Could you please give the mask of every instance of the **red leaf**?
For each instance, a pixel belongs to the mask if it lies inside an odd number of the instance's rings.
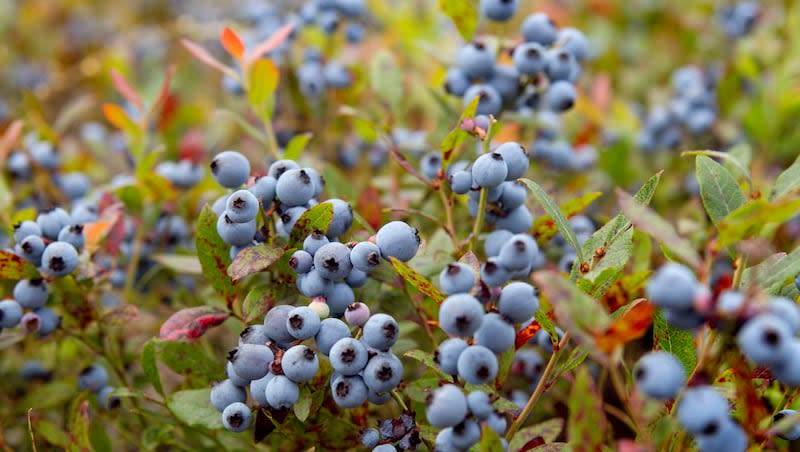
[[[198,129],[192,129],[183,136],[180,141],[178,147],[179,160],[188,160],[194,163],[202,163],[205,158],[205,148],[202,131]]]
[[[539,332],[542,328],[538,321],[533,321],[533,322],[524,328],[523,328],[517,333],[515,341],[515,348],[519,349],[523,346]]]
[[[639,338],[648,331],[653,321],[653,316],[655,313],[655,306],[643,299],[639,299],[634,301],[630,304],[622,308],[625,312],[614,320],[612,324],[603,332],[595,335],[596,343],[597,347],[604,352],[609,353],[619,346],[631,341]]]
[[[20,136],[23,128],[24,122],[21,120],[14,120],[8,127],[0,140],[0,161],[5,161],[7,155],[16,143]]]
[[[214,57],[203,47],[187,39],[182,39],[181,44],[196,58],[205,64],[222,72],[234,78],[238,78],[238,74],[229,67],[219,61]]]
[[[245,47],[238,34],[229,27],[225,27],[222,32],[220,38],[221,43],[225,50],[238,61],[241,62],[245,51]]]
[[[545,439],[541,436],[537,436],[532,439],[523,445],[519,450],[519,452],[526,452],[534,449],[546,443]]]
[[[126,78],[120,73],[114,69],[111,69],[110,74],[113,84],[118,93],[139,111],[143,111],[143,103],[140,96],[132,87]]]
[[[179,101],[177,95],[169,94],[163,103],[163,107],[159,113],[158,117],[157,126],[159,130],[163,130],[167,128],[169,124],[175,116],[175,114],[178,110],[179,105]]]
[[[119,201],[112,204],[104,206],[101,210],[101,215],[96,222],[88,223],[84,225],[83,233],[85,238],[85,248],[91,254],[101,248],[101,243],[105,243],[102,248],[114,256],[118,253],[125,234],[123,210],[123,205]],[[106,198],[104,202],[109,202]]]
[[[151,113],[156,111],[164,105],[169,101],[169,90],[171,83],[172,78],[176,69],[175,65],[173,64],[166,69],[165,73],[165,77],[162,83],[158,98],[155,101],[151,109]]]
[[[161,326],[159,335],[160,339],[171,341],[187,338],[191,339],[198,338],[204,334],[209,329],[222,323],[229,317],[229,313],[218,309],[205,306],[197,307],[183,309],[175,313]]]
[[[288,38],[294,27],[293,23],[288,23],[275,32],[264,41],[254,47],[245,60],[245,67],[249,67],[252,63],[260,58],[264,55],[276,49]]]
[[[374,187],[370,186],[363,190],[359,196],[357,204],[357,210],[370,225],[377,230],[382,225],[382,216],[380,198],[378,191]]]

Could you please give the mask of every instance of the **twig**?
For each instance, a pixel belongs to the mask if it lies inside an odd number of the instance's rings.
[[[488,190],[485,188],[481,188],[478,209],[476,218],[470,238],[468,251],[473,251],[477,242],[478,237],[483,226],[488,198]]]

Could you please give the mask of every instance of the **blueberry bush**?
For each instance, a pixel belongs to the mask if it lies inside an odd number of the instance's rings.
[[[800,3],[791,1],[459,0],[363,0],[102,2],[0,1],[0,151],[0,450],[24,450],[237,450],[622,451],[679,451],[724,452],[800,450],[800,128]]]

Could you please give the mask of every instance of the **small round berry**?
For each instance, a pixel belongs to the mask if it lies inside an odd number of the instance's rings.
[[[342,320],[331,318],[327,318],[321,322],[321,325],[319,331],[315,337],[316,344],[318,349],[322,354],[327,356],[334,344],[343,338],[350,337],[350,331],[346,324]]]
[[[633,375],[637,388],[646,396],[657,399],[666,400],[675,398],[686,381],[686,374],[682,365],[673,354],[661,351],[646,353],[637,363],[633,371]]]
[[[474,272],[470,266],[464,263],[454,262],[446,266],[439,275],[439,281],[441,289],[448,295],[459,293],[469,293],[475,284],[476,276]]]
[[[284,375],[275,375],[267,384],[265,391],[265,396],[270,406],[276,409],[284,409],[292,407],[297,401],[299,397],[299,386]]]
[[[228,431],[235,432],[242,432],[248,429],[251,422],[252,415],[249,408],[244,403],[236,402],[226,406],[222,413],[222,419],[223,425]]]
[[[304,345],[294,345],[284,352],[281,362],[282,369],[285,376],[296,383],[302,383],[307,382],[314,378],[319,368],[319,363],[317,355],[312,349]]]
[[[474,297],[468,294],[457,294],[449,296],[440,306],[439,311],[439,319],[440,327],[448,334],[461,337],[467,337],[471,336],[480,328],[484,315],[484,309],[480,302]]]
[[[216,155],[210,166],[212,174],[216,181],[224,187],[232,189],[237,188],[246,182],[250,174],[250,163],[241,153],[234,151],[225,151]]]
[[[406,262],[412,259],[417,253],[421,240],[416,229],[401,221],[393,221],[386,224],[379,229],[376,235],[376,243],[381,253],[384,258],[394,257],[401,261]]]
[[[250,190],[239,190],[227,197],[225,214],[233,221],[237,223],[247,223],[255,219],[259,209],[259,202],[255,195]]]
[[[505,181],[508,173],[508,167],[502,155],[498,152],[492,152],[487,154],[482,155],[475,160],[472,167],[472,174],[474,182],[480,187],[485,188],[493,188],[498,186]]]
[[[370,358],[363,372],[363,379],[368,388],[374,391],[379,392],[392,391],[400,382],[403,375],[403,365],[399,358],[390,353],[379,353],[371,358]]]
[[[353,267],[350,258],[350,249],[345,245],[339,242],[331,242],[319,248],[314,255],[314,265],[315,269],[323,278],[334,281],[345,278]]]
[[[312,308],[302,306],[294,308],[287,312],[286,327],[287,331],[294,339],[303,340],[314,337],[319,331],[321,323],[320,316]]]
[[[42,267],[44,272],[52,276],[64,276],[74,271],[78,264],[78,253],[74,246],[66,242],[57,241],[49,244],[44,250],[42,254]]]
[[[316,188],[311,176],[308,172],[303,169],[291,169],[284,172],[277,181],[276,190],[276,197],[282,204],[288,207],[301,206],[307,203],[314,195]]]
[[[462,338],[449,338],[441,343],[435,352],[434,357],[434,361],[439,367],[442,372],[451,375],[458,375],[457,365],[459,356],[469,346]]]
[[[681,396],[677,409],[677,419],[680,425],[692,435],[697,435],[701,434],[708,435],[716,433],[729,419],[729,403],[717,390],[710,386],[698,386],[686,389]]]
[[[334,344],[329,353],[329,358],[332,366],[335,371],[342,375],[347,376],[355,375],[361,372],[367,364],[369,358],[367,349],[360,341],[349,337],[341,339]]]
[[[432,392],[426,401],[426,417],[431,425],[438,428],[452,427],[461,423],[467,417],[467,400],[460,387],[450,384],[446,384]]]
[[[370,317],[370,311],[368,306],[364,303],[360,302],[356,302],[348,306],[344,314],[345,320],[349,325],[359,327],[364,326]]]
[[[350,257],[353,267],[361,271],[369,273],[380,264],[381,251],[376,244],[369,242],[358,242],[352,249],[350,253]]]
[[[485,347],[480,345],[473,345],[468,347],[460,354],[457,365],[458,373],[467,383],[476,384],[484,384],[492,382],[497,375],[498,369],[498,365],[497,358],[492,351]]]
[[[384,352],[388,351],[395,343],[399,337],[400,330],[397,321],[392,317],[386,314],[379,313],[371,316],[364,325],[362,339],[368,346]]]

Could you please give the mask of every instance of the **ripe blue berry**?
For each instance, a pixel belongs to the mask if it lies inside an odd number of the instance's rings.
[[[14,230],[13,235],[14,241],[18,243],[23,241],[27,237],[31,235],[42,236],[42,231],[39,225],[35,222],[28,220],[18,223],[13,226]]]
[[[311,177],[304,169],[291,169],[286,171],[278,178],[276,188],[276,197],[282,204],[288,207],[301,206],[307,203],[314,195],[316,189]]]
[[[491,20],[496,21],[507,21],[513,17],[517,10],[518,6],[518,0],[481,0],[480,4],[481,12],[482,14]]]
[[[359,288],[364,286],[369,280],[369,276],[366,272],[353,268],[348,275],[344,281],[352,288]]]
[[[380,264],[381,251],[376,244],[369,242],[358,242],[352,249],[350,253],[350,257],[353,267],[361,271],[369,273]]]
[[[784,358],[782,362],[777,363],[771,367],[772,374],[782,383],[788,386],[795,387],[800,386],[800,340],[793,338],[789,343],[784,354]]]
[[[259,202],[255,195],[248,190],[239,190],[227,197],[225,213],[229,219],[237,223],[247,223],[254,220],[259,210]]]
[[[248,245],[252,242],[256,232],[256,221],[252,220],[244,223],[239,223],[230,218],[226,212],[218,217],[216,226],[217,232],[225,243],[230,245],[242,247]]]
[[[395,343],[400,335],[399,326],[396,320],[392,317],[386,314],[379,313],[373,315],[368,319],[363,328],[363,334],[362,339],[368,346],[384,352],[388,351]]]
[[[13,297],[23,308],[32,309],[36,309],[44,306],[47,301],[49,295],[48,284],[42,279],[24,279],[17,282],[13,290]]]
[[[534,42],[544,46],[549,46],[556,41],[558,32],[555,24],[545,13],[536,13],[527,17],[524,21],[521,27],[521,32],[526,42]]]
[[[413,258],[416,254],[421,242],[418,231],[402,221],[392,221],[382,226],[378,231],[376,235],[376,244],[380,250],[381,254],[384,258],[394,257],[401,261],[406,262]]]
[[[280,344],[287,344],[292,342],[294,338],[289,332],[288,327],[289,329],[288,321],[290,313],[294,310],[294,307],[287,305],[278,305],[269,310],[265,317],[264,322],[268,336],[274,341]]]
[[[347,376],[355,375],[362,371],[366,365],[369,359],[366,347],[358,340],[351,338],[343,338],[336,342],[330,351],[329,356],[333,369],[342,375]]]
[[[439,428],[452,427],[459,424],[466,418],[467,412],[467,401],[461,389],[457,386],[450,384],[446,384],[432,392],[426,401],[426,416],[431,426]]]
[[[331,204],[333,208],[333,216],[326,232],[326,234],[331,240],[344,234],[349,230],[352,225],[353,219],[353,214],[352,207],[349,203],[337,198],[326,200],[325,203]]]
[[[796,335],[800,330],[800,310],[795,302],[785,297],[771,297],[765,311],[782,319],[789,327],[793,335]]]
[[[501,154],[507,166],[508,170],[506,180],[510,181],[523,177],[529,167],[529,158],[527,152],[519,143],[513,142],[507,142],[495,148],[495,152]]]
[[[444,373],[451,375],[457,375],[458,371],[457,368],[458,359],[461,353],[467,348],[468,344],[461,338],[451,338],[441,342],[434,354],[434,361]]]
[[[51,309],[46,307],[42,307],[35,310],[34,312],[38,315],[40,324],[38,332],[39,337],[45,337],[53,333],[57,329],[58,329],[61,323],[61,317]]]
[[[527,196],[527,188],[522,183],[515,181],[506,181],[501,184],[502,193],[497,202],[497,206],[501,208],[504,211],[509,211],[514,210],[523,205],[524,202]]]
[[[495,353],[499,354],[504,352],[514,346],[516,335],[514,327],[500,315],[496,313],[487,313],[484,317],[481,326],[475,334],[476,343],[485,347]]]
[[[339,62],[335,61],[330,61],[323,67],[323,74],[326,86],[333,88],[337,88],[341,89],[351,87],[353,80],[353,76],[350,70],[346,66]]]
[[[108,374],[104,367],[97,364],[93,364],[83,369],[80,373],[78,379],[78,386],[81,391],[84,391],[88,390],[94,392],[98,391],[108,385]]]
[[[68,213],[64,210],[60,208],[56,208],[47,212],[43,212],[38,214],[36,221],[42,232],[42,236],[51,240],[57,240],[59,232],[70,223],[71,219]]]
[[[729,421],[729,408],[728,401],[716,390],[710,386],[699,386],[686,389],[681,396],[677,409],[677,419],[680,425],[688,432],[694,435],[701,434],[712,434],[720,430],[724,423]]]
[[[269,176],[258,177],[252,186],[247,189],[256,197],[256,198],[260,203],[261,207],[266,210],[270,208],[275,197],[275,191],[277,183],[276,178]]]
[[[369,391],[362,377],[358,375],[348,376],[339,375],[331,380],[331,391],[335,402],[339,407],[346,408],[355,408],[367,401]]]
[[[558,40],[562,43],[562,47],[571,53],[578,62],[583,61],[589,57],[590,51],[588,41],[582,32],[572,27],[565,27],[558,31]]]
[[[514,233],[522,233],[530,230],[533,224],[533,217],[529,209],[524,205],[522,205],[508,212],[503,216],[496,219],[494,223],[497,228],[506,229]]]
[[[312,309],[306,306],[292,308],[287,314],[286,325],[286,330],[294,339],[303,340],[314,337],[320,330],[321,321],[318,314]]]
[[[486,236],[484,244],[484,251],[487,257],[493,257],[498,256],[502,247],[514,234],[507,230],[501,229],[497,229]]]
[[[473,101],[477,97],[479,97],[478,105],[476,110],[476,114],[481,115],[490,115],[497,116],[501,113],[503,105],[503,100],[500,93],[495,87],[487,83],[474,84],[467,89],[463,96],[463,103],[465,107]]]
[[[748,320],[737,335],[737,342],[740,348],[747,358],[757,365],[773,365],[785,360],[789,344],[793,335],[789,325],[781,318],[769,313],[762,313]]]
[[[439,284],[441,288],[446,294],[450,295],[458,293],[469,293],[475,283],[476,275],[470,266],[464,263],[454,262],[446,266],[441,272],[439,276]]]
[[[726,419],[714,432],[706,434],[700,434],[695,437],[699,452],[746,452],[749,442],[746,432],[742,429],[740,425],[730,419]]]
[[[330,315],[337,317],[343,316],[349,306],[355,302],[355,295],[352,288],[345,282],[336,282],[325,295],[330,311]]]
[[[480,302],[474,297],[468,294],[458,294],[449,296],[440,306],[439,313],[440,327],[447,333],[454,336],[467,337],[471,336],[480,328],[484,315],[484,309]]]
[[[52,276],[64,276],[72,272],[78,266],[78,253],[74,246],[66,242],[57,241],[51,243],[45,248],[41,258],[43,271]]]
[[[546,52],[543,46],[535,42],[525,42],[518,45],[514,50],[512,56],[515,67],[522,74],[532,76],[542,72],[546,66]]]
[[[667,352],[658,351],[648,353],[640,358],[633,371],[633,375],[638,389],[647,396],[656,399],[667,400],[675,398],[686,381],[686,374],[684,368],[674,355]]]
[[[330,280],[322,277],[318,271],[313,266],[307,273],[298,275],[297,284],[298,290],[307,297],[314,297],[327,294],[333,286],[333,282]]]
[[[670,262],[662,265],[650,279],[646,287],[646,291],[648,299],[659,307],[666,308],[673,310],[682,310],[691,308],[693,304],[695,294],[698,284],[697,280],[693,272],[688,268],[682,265]]]
[[[448,70],[445,76],[444,88],[447,93],[456,96],[463,96],[464,94],[471,84],[470,80],[464,72],[459,68],[455,67]]]
[[[403,374],[403,366],[401,361],[394,354],[383,352],[376,355],[370,358],[363,372],[363,379],[368,388],[376,392],[385,392],[394,389],[401,381]]]
[[[313,258],[311,254],[304,250],[296,250],[292,255],[288,262],[289,267],[293,269],[298,275],[308,273],[312,269],[313,263]]]
[[[249,408],[244,403],[236,402],[226,406],[222,413],[222,421],[223,425],[228,431],[235,432],[242,432],[248,429],[251,422],[252,416]]]
[[[499,259],[495,257],[490,257],[482,264],[480,272],[480,277],[483,282],[490,287],[496,287],[500,286],[509,280],[510,276],[509,272],[499,263]]]
[[[87,194],[91,187],[92,183],[88,176],[80,172],[68,172],[55,177],[55,182],[64,194],[71,200],[79,199]]]
[[[490,86],[494,87],[501,98],[503,103],[511,103],[519,96],[520,90],[520,74],[513,65],[499,64],[495,66],[493,74],[487,81]]]
[[[493,188],[498,186],[505,180],[508,173],[508,168],[501,153],[495,151],[478,157],[473,164],[472,169],[472,174],[474,182],[480,187],[485,188]]]
[[[498,364],[496,356],[486,347],[479,345],[473,345],[468,347],[460,354],[457,365],[459,375],[467,382],[473,384],[481,384],[490,383],[497,376],[498,368]]]
[[[529,234],[520,233],[513,236],[503,244],[498,255],[498,260],[501,265],[508,270],[514,271],[523,269],[530,265],[535,258],[539,251],[537,243]]]
[[[320,231],[313,231],[310,235],[305,238],[303,244],[303,250],[312,256],[315,254],[318,249],[325,245],[331,241]]]
[[[268,176],[272,177],[276,179],[276,182],[287,170],[294,169],[300,169],[300,166],[293,160],[284,159],[282,160],[277,160],[271,164],[268,170]]]
[[[543,358],[540,354],[533,350],[527,349],[517,351],[515,355],[515,360],[512,367],[515,371],[523,376],[530,382],[536,382],[540,377],[545,365]]]
[[[295,224],[308,209],[302,206],[297,206],[286,209],[282,212],[280,217],[281,221],[275,225],[279,235],[285,238],[288,238]]]
[[[486,420],[487,425],[496,433],[502,437],[504,434],[507,427],[507,419],[496,412],[493,412]]]
[[[59,233],[58,237],[58,241],[65,242],[71,244],[74,248],[78,249],[82,248],[85,240],[83,233],[84,226],[80,224],[72,224],[64,227]]]
[[[227,362],[226,367],[226,374],[228,379],[235,385],[240,387],[244,387],[250,384],[250,380],[245,379],[241,377],[236,374],[231,362]]]
[[[545,54],[546,66],[546,73],[551,82],[562,80],[569,80],[570,77],[577,63],[574,56],[568,50],[561,48],[557,48],[549,51]]]
[[[420,161],[420,170],[423,175],[430,180],[438,178],[438,173],[442,166],[442,160],[439,151],[432,151],[425,154]]]
[[[481,78],[489,78],[492,74],[495,61],[495,56],[491,50],[481,42],[473,42],[465,45],[460,51],[458,57],[458,66],[465,75],[470,79]]]
[[[538,308],[539,302],[535,288],[529,284],[522,282],[515,282],[504,287],[501,292],[498,302],[498,308],[500,313],[514,323],[521,323],[533,316]]]
[[[480,427],[476,421],[471,419],[467,419],[459,424],[452,427],[452,444],[456,447],[462,449],[468,449],[474,445],[477,444],[481,436],[481,431]]]
[[[564,80],[558,80],[551,84],[545,94],[545,101],[549,109],[555,112],[563,112],[572,108],[575,103],[577,96],[577,92],[574,85],[570,81]]]
[[[103,409],[107,410],[111,410],[120,407],[121,401],[119,397],[112,394],[115,388],[109,386],[105,386],[96,393],[98,403]]]
[[[17,301],[8,299],[0,301],[0,328],[14,328],[19,324],[23,314],[22,308]]]
[[[479,390],[477,390],[470,393],[467,397],[467,402],[469,410],[476,418],[483,420],[487,419],[493,411],[491,400],[488,394]]]
[[[370,428],[363,431],[360,436],[360,440],[362,445],[367,448],[373,448],[377,446],[380,439],[380,434],[378,430],[373,428]]]
[[[466,194],[471,190],[473,181],[471,171],[465,170],[454,171],[449,177],[448,180],[452,191],[457,194]]]
[[[346,324],[342,320],[331,318],[329,318],[322,321],[320,327],[319,332],[316,334],[315,339],[318,350],[324,355],[328,356],[329,353],[334,344],[343,338],[350,337],[350,331]]]
[[[265,391],[265,396],[270,406],[277,409],[284,409],[289,408],[295,404],[299,397],[299,386],[284,375],[275,375],[267,384]]]
[[[331,242],[319,248],[314,255],[314,267],[321,277],[332,281],[342,279],[346,277],[352,268],[352,264],[350,260],[350,249],[345,245],[339,242]]]
[[[250,392],[254,401],[260,405],[268,408],[269,404],[266,398],[266,389],[267,385],[272,378],[276,375],[268,372],[265,376],[260,379],[251,381],[249,384],[250,388]]]
[[[250,163],[241,153],[234,151],[225,151],[216,155],[210,165],[211,172],[216,181],[225,188],[233,189],[237,188],[246,182],[250,174]]]
[[[253,344],[243,344],[229,352],[228,359],[233,365],[233,369],[236,374],[243,379],[250,381],[262,378],[268,372],[270,363],[273,361],[274,355],[270,348],[265,345]]]
[[[309,381],[314,378],[319,368],[318,358],[315,352],[310,348],[304,345],[295,345],[284,352],[281,362],[282,369],[285,376],[296,383],[303,383]]]

